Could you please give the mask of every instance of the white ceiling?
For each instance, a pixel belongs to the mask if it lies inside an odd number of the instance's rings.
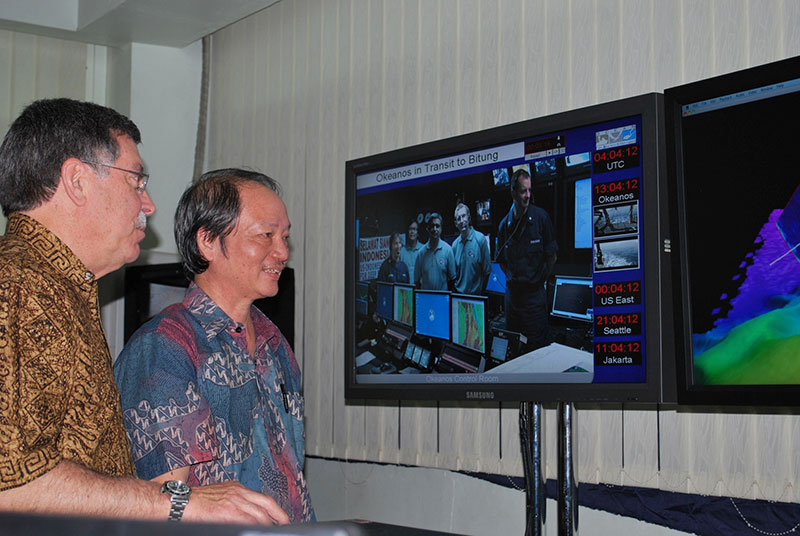
[[[0,29],[9,30],[110,46],[122,46],[133,42],[175,47],[183,47],[230,24],[272,5],[280,0],[0,0]]]

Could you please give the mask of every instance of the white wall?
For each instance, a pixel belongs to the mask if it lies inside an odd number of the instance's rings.
[[[179,261],[173,234],[174,212],[181,194],[192,179],[195,151],[195,141],[199,110],[202,63],[202,43],[198,41],[182,49],[135,43],[124,49],[112,49],[108,64],[109,105],[116,104],[121,112],[127,114],[139,127],[143,139],[139,149],[150,177],[147,188],[156,205],[156,213],[148,219],[148,229],[137,264],[151,264]],[[123,270],[119,270],[100,280],[103,325],[106,330],[112,355],[116,357],[122,349],[124,332]]]

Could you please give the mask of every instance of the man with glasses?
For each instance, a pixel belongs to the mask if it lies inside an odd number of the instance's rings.
[[[119,393],[114,382],[110,356],[100,320],[96,280],[137,258],[147,218],[156,209],[145,188],[148,179],[137,146],[141,136],[134,122],[107,107],[66,99],[34,101],[12,124],[0,148],[0,204],[8,220],[5,234],[0,240],[0,511],[27,511],[39,513],[178,520],[184,512],[187,520],[250,523],[285,523],[289,520],[274,500],[231,482],[196,488],[191,494],[182,482],[161,483],[137,480],[121,416]]]

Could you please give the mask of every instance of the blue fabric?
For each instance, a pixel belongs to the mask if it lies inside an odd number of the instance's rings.
[[[453,242],[452,249],[456,265],[457,273],[455,288],[458,292],[466,294],[480,294],[483,290],[483,284],[491,270],[491,262],[488,242],[483,234],[471,227],[465,241],[460,234]]]
[[[250,489],[271,495],[295,522],[314,520],[314,515],[303,474],[304,454],[303,403],[299,368],[288,343],[275,325],[253,306],[250,312],[256,331],[255,355],[248,353],[244,326],[233,321],[197,285],[191,284],[183,303],[171,305],[137,331],[125,347],[114,365],[115,377],[120,390],[124,420],[139,478],[150,479],[180,467],[191,466],[188,484],[197,486],[236,479]]]
[[[440,238],[436,247],[432,249],[430,241],[418,255],[414,271],[415,275],[415,283],[420,289],[439,290],[448,290],[448,284],[456,278],[456,268],[451,246]]]
[[[501,222],[498,229],[498,244],[501,249],[498,257],[498,261],[505,271],[509,282],[528,283],[539,287],[545,282],[547,275],[547,259],[557,253],[558,248],[552,223],[546,212],[542,209],[533,205],[529,205],[521,220],[513,220],[513,206]]]
[[[400,260],[406,264],[409,272],[409,281],[413,283],[415,280],[414,267],[415,269],[416,260],[419,254],[426,245],[418,242],[414,248],[410,248],[407,244],[400,250]]]
[[[665,491],[649,488],[580,483],[578,487],[578,502],[581,506],[637,519],[642,521],[701,536],[737,535],[742,534],[775,534],[796,533],[800,531],[800,504],[724,497],[717,497]],[[524,478],[492,474],[464,472],[465,474],[506,487],[524,489]],[[557,501],[558,493],[557,482],[551,479],[546,484],[547,497]],[[757,529],[750,529],[748,523]]]
[[[387,257],[383,262],[379,269],[378,280],[395,283],[410,283],[409,272],[407,265],[401,260],[394,262],[391,257]]]

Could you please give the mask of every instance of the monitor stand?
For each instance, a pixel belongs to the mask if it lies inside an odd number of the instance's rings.
[[[559,435],[558,446],[558,536],[576,536],[578,526],[578,481],[575,470],[576,457],[575,450],[577,443],[575,436],[576,427],[575,423],[576,411],[572,403],[564,402],[559,402],[557,406],[558,418],[558,431]]]
[[[526,536],[544,536],[546,492],[542,450],[543,444],[542,438],[544,413],[542,404],[524,401],[520,406],[520,433],[526,493]],[[562,402],[557,404],[558,438],[558,536],[576,536],[578,524],[578,482],[575,471],[575,448],[577,444],[575,438],[575,425],[576,411],[572,403]]]

